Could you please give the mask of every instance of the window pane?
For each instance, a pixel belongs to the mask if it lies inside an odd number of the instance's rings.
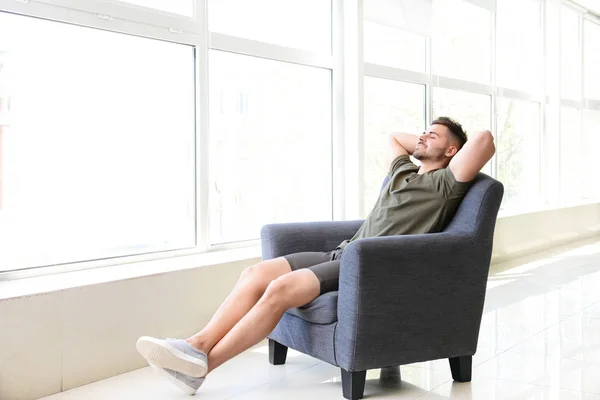
[[[579,30],[580,17],[578,13],[567,7],[561,7],[561,97],[578,101],[581,100],[581,58]]]
[[[585,37],[584,44],[584,84],[585,92],[584,94],[586,98],[600,99],[600,75],[598,72],[598,65],[600,65],[600,25],[587,21],[584,25],[584,33]]]
[[[447,116],[453,118],[462,124],[463,128],[469,135],[475,132],[486,129],[491,129],[491,96],[440,88],[434,88],[433,95],[433,118],[441,116]],[[489,163],[481,170],[487,174],[491,174],[491,163]]]
[[[598,149],[600,149],[600,135],[597,133],[600,132],[600,111],[592,110],[583,110],[583,129],[585,141],[582,140],[585,145],[583,150],[587,153],[582,157],[585,161],[583,167],[582,165],[584,171],[596,171],[597,167],[596,160]],[[600,201],[600,185],[596,183],[584,185],[584,198],[593,200]]]
[[[505,191],[502,208],[513,210],[529,210],[539,205],[540,139],[540,129],[539,125],[540,109],[539,103],[507,99],[498,99],[497,105],[498,109],[498,139],[496,144],[497,148],[498,168],[498,179],[505,185]]]
[[[0,213],[0,269],[23,268],[195,246],[194,144],[195,136],[194,51],[192,47],[8,14],[0,13],[0,32],[3,69],[0,88],[9,89],[10,107],[9,125],[2,127],[2,191],[4,196]]]
[[[542,44],[541,3],[537,0],[499,0],[497,4],[497,81],[500,86],[531,92],[536,92],[542,90],[543,63]]]
[[[328,220],[332,219],[331,70],[308,67],[217,51],[210,52],[210,130],[211,144],[210,231],[212,244],[258,238],[262,224],[278,222]]]
[[[331,0],[216,0],[209,0],[208,19],[209,27],[211,31],[293,48],[330,53],[331,49]]]
[[[416,71],[425,72],[426,68],[426,46],[425,37],[412,33],[368,21],[364,21],[364,56],[365,62]]]
[[[391,132],[406,132],[419,134],[424,130],[425,114],[425,86],[371,77],[365,77],[364,84],[365,99],[364,103],[365,115],[364,161],[365,189],[364,193],[365,215],[370,212],[378,196],[381,185],[390,167],[387,150],[387,134]]]
[[[491,15],[489,11],[461,0],[434,0],[434,14],[432,52],[432,67],[435,74],[471,81],[486,83],[490,83],[491,69]]]
[[[580,160],[582,159],[583,151],[581,139],[581,123],[580,110],[568,107],[562,107],[560,116],[561,120],[560,127],[560,183],[561,199],[564,204],[569,204],[582,199],[583,181],[583,177]]]
[[[157,10],[162,11],[178,14],[189,17],[194,17],[194,0],[119,0],[119,1],[141,6]]]

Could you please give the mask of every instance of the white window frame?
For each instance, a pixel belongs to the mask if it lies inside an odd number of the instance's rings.
[[[177,32],[182,32],[200,34],[204,33],[203,23],[203,15],[204,3],[195,1],[194,16],[190,17],[178,14],[145,7],[115,0],[32,0],[31,3],[42,3],[66,9],[78,10],[97,15],[104,19],[120,19],[168,29]]]

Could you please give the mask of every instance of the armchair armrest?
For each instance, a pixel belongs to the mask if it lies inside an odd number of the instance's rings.
[[[340,281],[338,303],[338,325],[335,338],[337,363],[342,367],[350,371],[367,369],[459,355],[469,355],[475,352],[482,313],[491,253],[491,242],[464,234],[444,233],[381,237],[361,239],[351,243],[346,247],[341,259]]]
[[[261,239],[262,255],[264,260],[270,259],[297,252],[312,251],[329,251],[333,250],[344,240],[352,238],[362,224],[364,220],[356,220],[352,221],[336,221],[314,222],[275,224],[265,225],[261,230]]]

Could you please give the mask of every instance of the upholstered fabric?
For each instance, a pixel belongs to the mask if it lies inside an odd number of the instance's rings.
[[[358,230],[364,221],[357,220],[355,221],[338,221],[274,224],[264,226],[261,231],[261,242],[263,259],[270,259],[293,253],[308,251],[320,251],[327,252],[335,249],[343,240],[350,239]]]
[[[289,309],[287,313],[294,315],[312,323],[319,324],[329,324],[337,321],[337,311],[338,291],[334,291],[332,292],[325,293],[310,303],[302,307]]]
[[[326,325],[309,323],[303,319],[286,312],[280,322],[268,337],[286,346],[336,366],[334,346],[334,333],[338,323],[336,322]]]
[[[428,360],[473,355],[476,351],[491,255],[495,222],[503,194],[502,184],[486,175],[479,174],[448,227],[442,233],[367,238],[354,241],[346,247],[341,259],[340,286],[337,295],[337,323],[331,309],[334,294],[329,298],[318,298],[304,309],[288,310],[270,337],[282,344],[343,368],[348,371],[357,371]],[[363,221],[337,222],[267,225],[262,230],[263,257],[267,259],[299,251],[330,251],[342,240],[352,236]]]

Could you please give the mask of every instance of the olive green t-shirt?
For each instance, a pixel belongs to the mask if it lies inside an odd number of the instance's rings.
[[[419,167],[412,163],[408,155],[403,155],[398,157],[393,161],[389,172],[390,180],[382,190],[373,209],[352,239],[344,241],[339,248],[343,248],[351,241],[362,238],[381,236],[430,233],[442,231],[450,221],[457,209],[461,201],[470,187],[472,182],[457,182],[449,168],[439,169],[422,174],[418,174]]]

